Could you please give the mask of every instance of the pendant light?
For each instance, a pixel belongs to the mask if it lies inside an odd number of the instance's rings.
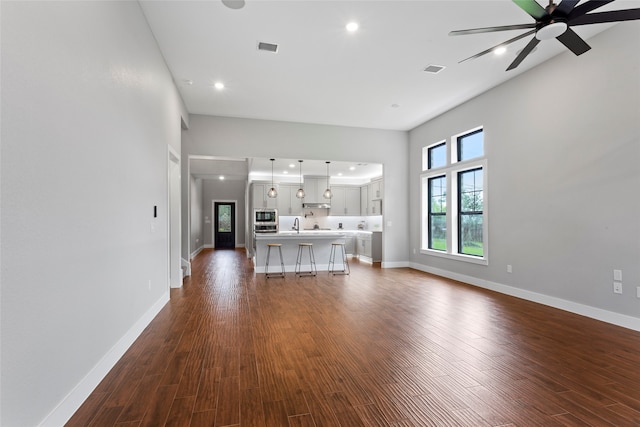
[[[303,198],[305,197],[305,193],[303,188],[302,179],[302,173],[301,168],[303,160],[298,160],[300,167],[300,186],[296,193],[296,197],[299,198]]]
[[[268,190],[267,195],[270,198],[276,198],[277,196],[277,192],[273,183],[273,175],[274,177],[273,170],[273,162],[276,160],[274,159],[270,159],[272,167],[272,173],[271,188]]]
[[[330,199],[332,198],[332,194],[329,183],[329,167],[330,161],[326,161],[327,167],[327,187],[323,194],[323,197],[326,199]]]

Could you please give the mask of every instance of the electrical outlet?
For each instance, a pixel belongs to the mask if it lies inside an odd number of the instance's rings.
[[[622,282],[622,270],[613,270],[614,281],[617,281]]]
[[[507,265],[507,271],[508,273],[512,273],[512,265]]]
[[[613,282],[613,292],[617,294],[622,294],[622,283],[620,282]]]
[[[637,298],[640,298],[640,286],[638,286],[637,289]]]
[[[149,279],[148,282],[148,288],[150,291],[151,287],[151,279]]]

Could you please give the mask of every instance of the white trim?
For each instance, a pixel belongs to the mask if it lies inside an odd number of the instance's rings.
[[[526,290],[457,273],[432,267],[417,263],[411,262],[410,268],[433,274],[494,291],[507,295],[512,296],[545,305],[619,326],[638,331],[640,331],[640,318],[625,315],[570,301],[555,297]]]
[[[191,274],[191,262],[182,258],[181,259],[181,264],[183,268],[184,266],[184,277],[192,275]]]
[[[162,309],[169,300],[169,292],[167,288],[167,292],[160,297],[147,311],[118,341],[89,372],[73,389],[68,395],[63,398],[60,402],[39,424],[40,427],[56,427],[64,425],[68,421],[115,365],[134,342]]]

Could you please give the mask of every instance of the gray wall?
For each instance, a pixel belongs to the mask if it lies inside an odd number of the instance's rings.
[[[383,244],[383,266],[389,267],[408,264],[409,257],[408,210],[408,133],[404,132],[322,125],[280,122],[260,120],[191,115],[189,129],[183,139],[183,159],[188,155],[203,155],[227,157],[302,158],[315,160],[356,161],[382,163],[384,168],[384,204],[385,222]]]
[[[209,218],[210,222],[204,222],[203,233],[205,245],[213,246],[212,235],[212,228],[214,223],[214,219],[212,209],[212,200],[237,201],[236,206],[236,246],[243,246],[245,243],[245,197],[246,181],[236,180],[226,180],[222,181],[218,180],[203,179],[203,215]]]
[[[420,254],[410,256],[413,266],[466,280],[640,329],[640,299],[636,298],[636,286],[640,286],[640,197],[640,24],[623,23],[591,39],[592,50],[579,57],[566,53],[466,103],[410,132],[410,247],[419,249],[420,221],[420,160],[422,147],[478,125],[485,126],[485,146],[488,159],[489,266],[482,266]],[[612,294],[613,269],[623,269],[623,295]],[[507,263],[513,266],[513,274],[506,273]]]
[[[168,186],[168,144],[180,152],[180,123],[184,110],[173,82],[137,2],[2,2],[1,29],[2,54],[1,205],[1,405],[0,426],[34,426],[47,418],[48,425],[62,425],[84,399],[146,323],[168,299]],[[158,206],[158,218],[153,221],[153,207]]]

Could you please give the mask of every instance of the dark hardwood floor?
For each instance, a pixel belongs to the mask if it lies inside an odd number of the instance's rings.
[[[293,427],[362,426],[640,426],[640,333],[409,269],[381,269],[353,262],[351,276],[330,276],[321,273],[316,277],[269,279],[254,273],[242,250],[206,250],[194,259],[193,274],[180,289],[171,291],[171,300],[71,419],[67,426],[288,426]]]

